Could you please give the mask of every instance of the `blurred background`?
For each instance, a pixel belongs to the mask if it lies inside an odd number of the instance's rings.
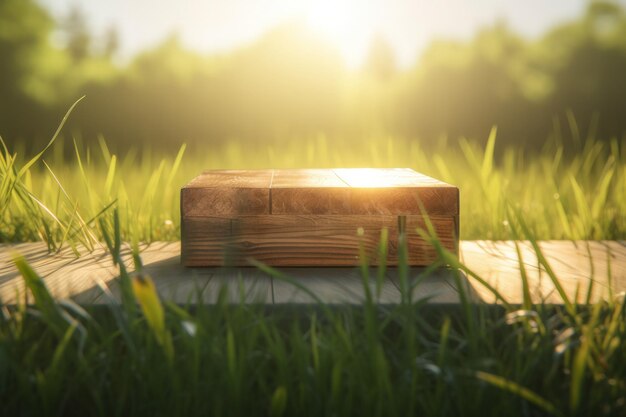
[[[195,146],[232,140],[257,142],[304,139],[319,136],[357,143],[373,135],[418,140],[425,146],[444,137],[453,139],[463,136],[485,141],[492,127],[497,124],[499,143],[523,144],[528,150],[539,149],[550,136],[566,129],[578,138],[592,137],[623,140],[626,130],[626,2],[573,0],[512,2],[489,0],[468,1],[450,0],[433,2],[400,0],[344,1],[308,0],[152,1],[0,0],[0,134],[5,142],[34,149],[49,139],[66,109],[80,96],[87,95],[73,115],[65,131],[89,143],[103,136],[110,147],[121,152],[131,144],[146,144],[166,150],[178,148],[182,142]]]

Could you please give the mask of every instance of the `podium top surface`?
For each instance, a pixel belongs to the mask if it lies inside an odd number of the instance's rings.
[[[197,217],[231,215],[292,214],[397,215],[421,214],[425,211],[430,215],[459,215],[458,188],[408,168],[342,168],[338,169],[276,169],[254,170],[211,170],[205,171],[186,185],[181,191],[181,213],[183,217]]]
[[[338,169],[272,169],[250,170],[207,170],[192,180],[185,188],[251,188],[255,189],[294,188],[391,188],[406,187],[410,188],[421,187],[453,187],[446,183],[417,172],[409,168],[340,168]]]

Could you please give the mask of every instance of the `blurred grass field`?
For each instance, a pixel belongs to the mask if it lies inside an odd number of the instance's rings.
[[[204,169],[306,168],[345,167],[408,167],[457,186],[461,189],[461,239],[511,239],[508,207],[520,211],[538,239],[624,239],[626,232],[626,142],[614,139],[610,141],[553,136],[547,139],[541,152],[528,153],[520,147],[498,148],[497,128],[493,128],[487,141],[461,138],[457,140],[440,139],[426,144],[417,140],[378,136],[356,141],[322,136],[289,140],[279,143],[231,141],[221,145],[196,146],[189,151],[184,144],[176,154],[168,155],[154,151],[150,147],[133,148],[121,154],[111,153],[103,136],[90,146],[81,145],[81,141],[57,138],[45,152],[27,163],[23,152],[4,149],[1,162],[3,210],[0,214],[0,242],[10,242],[45,240],[55,249],[64,244],[80,243],[91,248],[100,238],[96,220],[117,207],[120,213],[122,240],[137,242],[180,239],[179,189]],[[18,172],[15,168],[26,164],[30,166]]]

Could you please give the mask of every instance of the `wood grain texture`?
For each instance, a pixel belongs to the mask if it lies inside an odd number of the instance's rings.
[[[451,187],[449,184],[417,172],[409,168],[339,168],[332,170],[340,179],[350,187],[359,188],[418,187]]]
[[[276,170],[270,191],[271,195],[271,214],[281,215],[286,214],[350,214],[349,196],[346,192],[347,185],[330,169],[294,169],[292,170]]]
[[[587,288],[592,284],[591,300],[607,299],[617,295],[622,291],[626,291],[626,241],[541,241],[539,246],[543,255],[548,261],[570,301],[585,302]],[[520,259],[517,255],[514,241],[495,242],[491,241],[466,241],[461,244],[461,261],[508,298],[519,304],[523,299],[522,285],[520,271]],[[563,304],[563,301],[543,267],[539,267],[536,252],[528,241],[517,241],[521,254],[521,262],[525,267],[528,278],[532,300],[536,303],[546,303]],[[490,303],[495,302],[495,295],[481,286],[477,286],[484,301]]]
[[[428,215],[457,215],[459,211],[459,193],[458,188],[407,168],[390,168],[386,169],[337,169],[333,170],[344,182],[350,186],[351,214],[393,214],[398,215],[421,214],[425,211]]]
[[[355,168],[351,169],[309,169],[242,171],[206,171],[183,188],[181,194],[181,216],[187,217],[269,214],[287,214],[300,215],[305,214],[332,215],[336,214],[357,215],[373,214],[394,215],[428,214],[433,215],[459,215],[459,190],[455,187],[406,168],[382,169]]]
[[[317,303],[306,292],[294,286],[295,282],[311,291],[321,302],[333,304],[361,304],[365,298],[362,279],[355,268],[338,267],[294,268],[281,268],[280,272],[292,281],[273,278],[254,268],[185,268],[180,263],[180,242],[157,242],[140,247],[145,273],[151,276],[160,295],[165,300],[183,304],[215,303],[221,287],[226,287],[228,300],[233,303],[292,304],[306,306]],[[69,298],[84,304],[119,302],[118,270],[107,253],[100,249],[90,252],[80,248],[82,256],[78,259],[68,247],[59,253],[50,254],[43,242],[11,245],[0,244],[0,300],[6,304],[15,304],[18,300],[34,302],[12,260],[14,253],[21,253],[36,271],[41,275],[53,296],[59,299]],[[605,300],[626,291],[626,241],[543,241],[538,243],[570,300],[584,302],[590,282],[594,283],[591,301]],[[521,304],[523,300],[519,262],[513,241],[460,241],[460,257],[463,262],[489,284],[499,290],[510,304]],[[430,303],[459,304],[459,283],[472,302],[495,303],[495,298],[491,292],[471,277],[455,276],[456,271],[443,269],[434,271],[419,267],[412,267],[409,272],[409,281],[414,284],[413,300],[425,299]],[[528,278],[532,301],[559,304],[563,302],[544,270],[538,267],[536,256],[529,242],[519,241]],[[397,268],[387,269],[379,303],[400,303],[400,284]],[[133,262],[130,249],[124,246],[122,258],[129,271],[133,272]]]
[[[427,213],[429,215],[457,215],[459,211],[459,190],[455,187],[411,187],[397,188],[350,188],[351,214],[355,215],[374,214],[380,214],[411,215]]]
[[[338,214],[361,215],[371,214],[394,215],[428,214],[437,215],[457,215],[459,211],[459,193],[458,188],[406,168],[385,168],[381,169],[363,168],[351,168],[347,169],[317,170],[311,174],[313,180],[292,180],[289,185],[280,187],[272,186],[272,214]],[[297,176],[290,172],[292,178]]]
[[[270,188],[274,171],[271,169],[263,170],[207,170],[187,184],[185,188]]]
[[[206,171],[194,179],[181,190],[181,217],[189,217],[249,214],[270,214],[270,197],[269,192],[272,180],[273,170],[213,170]]]
[[[332,169],[278,169],[274,171],[274,175],[271,186],[272,189],[292,189],[303,188],[307,189],[316,188],[340,188],[348,186]]]
[[[351,266],[359,264],[359,245],[363,247],[369,263],[379,264],[378,249],[382,228],[388,229],[388,252],[386,260],[390,266],[398,263],[398,216],[290,215],[267,215],[263,216],[239,216],[231,219],[217,218],[183,218],[183,233],[182,264],[188,266],[204,266],[227,265],[244,266],[249,264],[249,257],[273,266]],[[434,249],[417,234],[416,227],[424,228],[424,222],[421,216],[407,216],[408,260],[411,265],[429,265],[437,259]],[[446,248],[456,252],[456,243],[454,235],[454,219],[450,216],[431,216],[431,220],[440,239]],[[362,236],[356,233],[362,228]]]
[[[184,266],[198,266],[221,265],[229,263],[229,247],[232,243],[232,238],[231,219],[214,217],[209,218],[203,217],[188,217],[181,220],[181,261]],[[221,246],[215,243],[221,238]]]

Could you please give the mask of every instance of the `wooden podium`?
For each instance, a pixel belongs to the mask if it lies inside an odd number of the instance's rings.
[[[418,228],[425,229],[425,215],[430,220],[442,245],[453,253],[458,250],[459,226],[459,188],[405,168],[383,169],[358,168],[353,169],[227,170],[208,170],[195,178],[181,190],[181,260],[183,265],[193,267],[226,265],[247,266],[251,257],[270,266],[351,266],[360,264],[360,246],[370,265],[379,265],[379,244],[382,230],[387,229],[388,239],[386,261],[388,265],[398,265],[398,238],[402,232],[406,236],[409,264],[423,266],[431,263],[437,258],[434,248],[417,233]]]

